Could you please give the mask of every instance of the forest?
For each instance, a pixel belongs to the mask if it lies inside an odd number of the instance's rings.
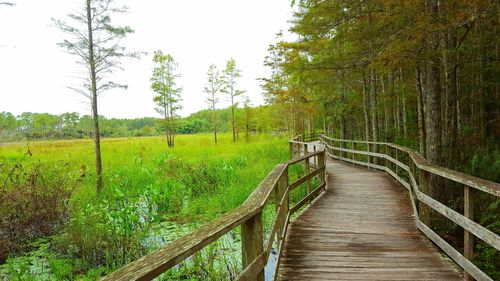
[[[321,128],[328,134],[343,139],[392,142],[414,148],[431,163],[461,171],[496,182],[500,181],[500,94],[499,25],[500,3],[496,1],[395,1],[334,1],[304,0],[295,2],[297,9],[292,20],[291,32],[297,35],[298,40],[287,41],[282,33],[277,34],[276,43],[270,46],[265,63],[272,71],[272,75],[264,80],[265,95],[270,103],[279,104],[288,125],[296,132],[305,132]],[[481,197],[474,213],[496,233],[500,231],[498,220],[500,212],[499,199]],[[460,208],[460,194],[451,186],[432,177],[432,183],[426,192],[445,204]],[[441,233],[453,240],[462,235],[454,225],[446,225],[438,214],[430,212],[425,215]],[[500,257],[497,251],[484,249],[478,256],[484,260],[485,266],[497,274]]]
[[[117,17],[127,18],[128,9],[118,0],[79,0],[79,10],[69,11],[67,17],[52,19],[53,30],[62,38],[56,47],[75,60],[82,74],[79,86],[67,86],[69,92],[87,101],[90,113],[68,112],[62,114],[31,112],[16,114],[0,109],[0,280],[97,280],[199,228],[243,204],[276,165],[294,157],[289,140],[299,140],[300,136],[321,134],[338,139],[391,143],[414,149],[430,163],[500,184],[500,2],[493,0],[293,0],[288,3],[293,14],[289,21],[290,29],[277,32],[262,61],[268,72],[254,79],[260,83],[264,104],[253,104],[251,96],[242,85],[244,64],[228,56],[223,66],[203,65],[206,75],[197,97],[204,100],[205,109],[183,117],[179,111],[191,102],[181,83],[180,60],[171,53],[153,47],[145,52],[125,48],[124,41],[134,33],[133,26],[114,24]],[[164,274],[157,280],[235,280],[242,269],[242,228],[230,232]],[[109,118],[107,112],[100,112],[100,96],[112,89],[123,90],[128,86],[114,80],[114,74],[124,71],[122,63],[126,58],[135,61],[148,60],[152,66],[148,75],[149,94],[143,96],[154,103],[155,116],[136,118]],[[421,185],[424,193],[459,213],[464,213],[464,194],[457,184],[431,175],[428,185]],[[487,194],[474,196],[473,219],[498,236],[500,232],[500,199]],[[421,218],[452,246],[461,251],[465,248],[463,229],[421,204]],[[500,279],[500,252],[477,238],[474,242],[474,264],[494,279]],[[299,180],[310,171],[309,157],[306,164],[288,169],[290,179]],[[269,234],[274,208],[261,209],[264,233]],[[311,188],[299,183],[289,202],[297,203]],[[1,1],[0,8],[13,9],[18,4]],[[382,153],[376,147],[366,144],[367,152]],[[377,160],[367,157],[367,162],[377,164]]]
[[[0,112],[0,134],[3,142],[25,141],[59,139],[74,139],[93,138],[92,118],[90,115],[81,115],[76,112],[55,115],[47,113],[36,113],[26,112],[16,116],[8,112]],[[131,119],[108,118],[99,115],[102,136],[106,138],[125,137],[155,136],[164,135],[165,131],[161,118],[155,117],[147,117]],[[283,122],[279,117],[276,107],[272,105],[264,105],[256,107],[237,108],[235,113],[237,121],[237,133],[243,137],[248,133],[259,133],[284,131]],[[203,110],[176,120],[176,134],[187,134],[208,133],[212,131],[211,117],[213,113],[209,110]],[[229,131],[231,124],[230,108],[216,110],[217,126],[221,132]]]

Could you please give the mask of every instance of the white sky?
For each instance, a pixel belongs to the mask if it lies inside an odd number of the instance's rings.
[[[99,114],[109,117],[127,118],[155,116],[153,96],[149,81],[152,70],[152,52],[157,49],[172,54],[179,64],[179,71],[182,76],[178,83],[184,88],[182,117],[205,108],[205,95],[202,91],[206,78],[206,73],[210,64],[215,64],[221,69],[231,57],[235,59],[243,75],[239,82],[239,88],[247,91],[255,106],[263,103],[258,78],[267,76],[268,70],[262,65],[269,44],[274,43],[276,33],[289,28],[288,21],[291,17],[290,0],[116,0],[117,4],[129,5],[129,13],[115,18],[115,22],[128,24],[136,31],[122,42],[128,49],[149,52],[140,60],[125,60],[122,66],[126,69],[116,74],[116,82],[127,84],[129,90],[114,90],[103,93],[99,101]],[[90,110],[85,98],[66,88],[75,84],[74,77],[79,69],[75,62],[76,58],[64,52],[56,44],[62,40],[64,35],[52,25],[51,18],[66,19],[65,15],[80,5],[84,0],[9,0],[17,5],[13,7],[0,6],[0,111],[9,111],[16,115],[26,111],[57,114],[74,111],[87,115]],[[221,99],[220,107],[228,106],[225,99]]]

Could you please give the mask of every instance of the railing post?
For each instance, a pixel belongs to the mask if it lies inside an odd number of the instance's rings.
[[[263,235],[262,212],[260,212],[242,224],[241,228],[242,258],[242,262],[243,268],[248,266],[264,251],[263,247],[264,239],[263,241]],[[264,281],[264,269],[258,273],[254,280],[259,281]]]
[[[337,141],[338,145],[334,145],[335,147],[342,148],[342,143],[341,141]],[[338,150],[337,150],[339,158],[340,157],[342,157],[342,151]],[[334,142],[335,144],[335,141]]]
[[[275,194],[277,194],[277,198],[279,198],[276,207],[279,208],[279,205],[282,201],[282,213],[277,213],[276,215],[278,216],[283,215],[286,217],[288,212],[289,206],[289,195],[287,191],[288,185],[289,185],[288,178],[288,167],[286,167],[281,176],[278,180]],[[277,236],[280,240],[282,236],[282,231],[287,221],[283,221],[283,225],[278,226]]]
[[[386,156],[390,156],[389,153],[389,145],[387,144],[385,144],[385,154]],[[390,169],[389,165],[389,161],[386,157],[385,162],[385,167]]]
[[[472,220],[473,220],[473,210],[474,206],[473,201],[473,189],[468,186],[464,186],[464,216]],[[473,249],[474,245],[473,240],[473,234],[464,229],[464,254],[465,258],[472,262],[474,256]],[[464,279],[468,281],[475,280],[472,276],[466,272],[464,272]]]
[[[290,155],[290,159],[293,159],[294,157],[294,144],[293,142],[289,142],[289,149]]]
[[[367,152],[371,152],[371,145],[370,143],[366,143]],[[367,155],[369,156],[367,156],[367,161],[368,163],[372,163],[372,156]],[[368,138],[367,141],[369,141]]]
[[[318,165],[317,157],[312,158],[314,159],[314,165],[317,169]],[[313,148],[314,154],[316,151],[316,145],[314,145]]]
[[[355,143],[353,140],[351,143],[351,149],[354,150],[355,150]],[[351,154],[352,160],[355,160],[355,153],[351,153],[352,155]]]
[[[429,194],[430,186],[430,175],[427,171],[420,169],[419,170],[419,180],[418,184],[419,186],[419,190],[425,194]],[[425,203],[419,201],[419,206],[418,206],[420,214],[419,215],[419,219],[425,224],[430,227],[432,225],[431,222],[431,212],[429,208]]]
[[[309,174],[311,169],[310,168],[310,158],[306,158],[308,159],[305,159],[304,167],[307,175]],[[310,194],[311,190],[311,179],[308,179],[306,185],[307,190],[307,194]],[[307,145],[305,145],[305,149],[307,149]],[[308,201],[311,202],[311,200]]]
[[[321,184],[326,182],[326,149],[323,151],[324,152],[317,155],[318,159],[318,163],[319,167],[324,167],[324,169],[318,174],[319,178],[319,183]],[[325,191],[326,189],[326,183],[324,189]]]
[[[398,162],[399,160],[399,149],[396,148],[395,151],[395,158]],[[396,165],[395,170],[396,175],[400,176],[399,175],[399,165]]]

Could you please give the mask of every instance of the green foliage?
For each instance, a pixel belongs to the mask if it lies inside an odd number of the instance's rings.
[[[0,278],[10,269],[9,276],[19,276],[20,280],[97,280],[103,275],[142,255],[166,244],[205,222],[240,205],[275,165],[287,159],[288,149],[285,139],[261,135],[252,136],[249,142],[233,144],[229,134],[221,134],[218,146],[213,144],[211,134],[203,135],[178,136],[176,147],[166,150],[163,139],[158,137],[143,138],[105,139],[102,144],[105,169],[105,186],[99,197],[95,194],[92,154],[92,142],[88,140],[33,142],[29,148],[33,155],[25,167],[30,170],[38,161],[48,167],[66,160],[65,168],[82,181],[69,200],[69,214],[57,233],[43,242],[45,255],[38,252],[42,244],[26,247],[26,255],[10,258],[5,265],[0,265]],[[218,241],[164,276],[166,280],[181,278],[189,280],[234,278],[239,270],[240,245],[237,235],[232,234],[222,240]],[[25,149],[23,145],[14,144],[0,147],[0,162],[13,163]],[[45,275],[33,274],[32,267],[38,264],[44,268]],[[58,178],[59,172],[49,173],[54,180]]]
[[[69,168],[68,163],[55,162],[50,165],[39,163],[31,159],[31,153],[28,148],[28,154],[20,160],[15,162],[0,162],[0,262],[5,260],[8,254],[14,254],[25,249],[21,246],[31,242],[38,238],[53,234],[67,219],[69,215],[68,201],[77,185],[77,176]]]
[[[464,172],[484,179],[488,179],[495,182],[500,182],[500,150],[498,145],[493,144],[487,149],[479,149],[474,152],[463,168]]]

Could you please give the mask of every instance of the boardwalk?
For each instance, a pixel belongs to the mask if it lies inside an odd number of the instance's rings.
[[[274,242],[279,241],[279,259],[276,276],[277,280],[462,280],[462,276],[488,281],[494,280],[473,264],[473,236],[478,237],[489,245],[500,251],[500,237],[483,226],[471,220],[475,192],[500,197],[500,184],[488,181],[431,164],[415,151],[395,144],[336,139],[322,136],[321,143],[292,140],[289,143],[291,159],[275,166],[256,188],[243,204],[156,251],[152,252],[106,276],[103,280],[116,281],[151,280],[184,261],[224,235],[240,227],[242,269],[236,280],[265,281],[264,269],[270,264]],[[464,245],[463,254],[449,244],[422,221],[411,216],[418,211],[413,204],[424,204],[448,220],[462,227],[464,231]],[[464,186],[463,215],[455,211],[419,190],[429,186],[429,180],[432,175]],[[280,202],[269,209],[276,211],[268,236],[264,237],[262,211],[271,203]],[[289,192],[309,181],[316,176],[318,181],[311,182],[310,190],[297,201],[291,202]],[[293,165],[305,165],[307,172],[297,179],[289,178],[289,168]],[[346,161],[386,172],[379,172],[345,164]],[[380,159],[379,164],[365,162],[367,157]],[[437,251],[438,246],[454,263]],[[312,204],[300,213],[301,208],[312,200]],[[361,147],[374,150],[355,150]],[[195,279],[205,279],[196,274]],[[337,159],[345,162],[336,162],[330,159]]]
[[[445,260],[434,246],[416,229],[408,196],[405,190],[386,174],[327,160],[328,190],[312,205],[290,223],[277,280],[463,280],[462,275],[451,262]]]

